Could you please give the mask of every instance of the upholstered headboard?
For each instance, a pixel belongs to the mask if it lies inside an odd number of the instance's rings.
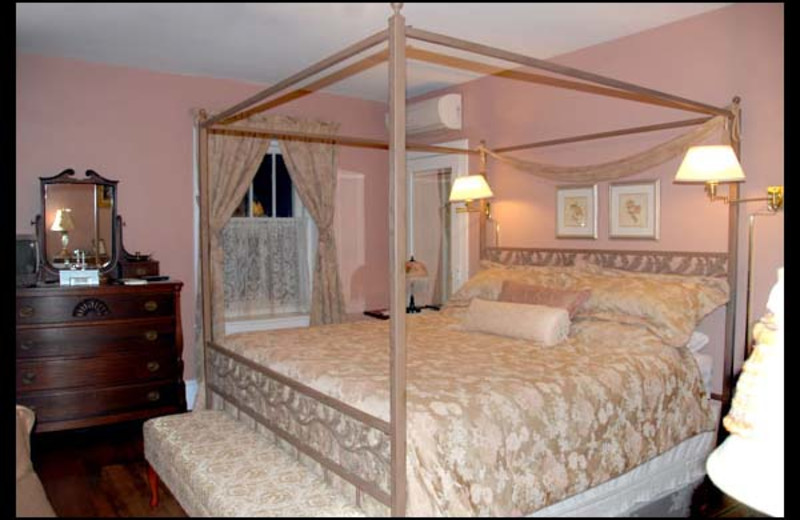
[[[594,264],[604,267],[638,272],[726,277],[728,266],[728,253],[611,250],[533,248],[487,247],[484,251],[483,259],[508,265],[536,265],[571,266],[581,262]]]

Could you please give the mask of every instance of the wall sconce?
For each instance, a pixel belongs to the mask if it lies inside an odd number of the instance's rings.
[[[493,193],[490,188],[486,180],[486,156],[485,151],[481,148],[481,169],[479,174],[457,177],[452,187],[449,198],[449,203],[458,202],[464,202],[465,206],[456,208],[456,212],[478,212],[481,208],[473,206],[472,201],[493,197]],[[490,217],[490,205],[488,201],[485,206],[486,217]]]
[[[711,145],[709,146],[697,146],[689,148],[674,179],[675,183],[705,183],[705,189],[711,201],[722,201],[726,203],[737,203],[757,201],[766,201],[769,210],[775,212],[783,206],[784,186],[768,186],[767,197],[739,199],[730,199],[725,196],[717,195],[717,187],[720,182],[742,182],[746,179],[740,164],[732,148],[727,145]]]
[[[755,261],[754,234],[755,217],[765,215],[774,216],[784,205],[784,186],[768,186],[766,197],[735,199],[715,194],[719,182],[742,182],[746,179],[744,173],[733,149],[728,145],[711,145],[709,146],[697,146],[689,148],[674,179],[675,183],[705,183],[708,196],[712,202],[720,200],[728,204],[759,201],[767,201],[767,212],[757,212],[749,215],[747,278],[746,309],[745,323],[746,327],[745,358],[751,354],[751,323],[752,295],[754,291],[753,274]],[[731,380],[734,380],[734,374],[730,373]]]
[[[71,215],[71,209],[67,208],[58,209],[53,223],[50,229],[53,231],[61,232],[61,237],[62,249],[59,254],[60,258],[69,259],[70,255],[67,249],[69,241],[69,232],[75,228],[75,225]]]
[[[473,206],[472,201],[487,198],[494,196],[484,176],[480,174],[476,175],[464,176],[456,178],[450,193],[449,202],[464,202],[465,206],[456,208],[456,212],[475,212],[480,211],[480,208]]]

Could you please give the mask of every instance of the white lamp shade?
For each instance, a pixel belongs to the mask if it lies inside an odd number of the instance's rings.
[[[456,178],[451,190],[449,198],[450,202],[468,201],[492,197],[493,194],[483,175],[470,175]]]
[[[58,209],[53,223],[50,229],[53,231],[69,231],[73,230],[75,226],[73,220],[71,216],[71,209],[66,208],[64,209]]]
[[[710,145],[708,146],[697,146],[689,148],[681,164],[674,180],[675,182],[684,183],[729,182],[742,182],[746,179],[740,164],[732,148],[727,145]]]

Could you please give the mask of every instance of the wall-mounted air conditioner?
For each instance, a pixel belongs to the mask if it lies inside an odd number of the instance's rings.
[[[406,108],[406,121],[407,135],[413,135],[443,130],[460,130],[462,126],[462,94],[447,94],[445,95],[408,104]],[[385,119],[388,127],[388,112]]]

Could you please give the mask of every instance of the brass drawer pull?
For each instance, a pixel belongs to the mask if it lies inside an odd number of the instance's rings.
[[[145,339],[148,341],[155,341],[158,337],[158,332],[154,330],[149,330],[145,332]]]
[[[147,370],[151,372],[155,372],[159,370],[160,368],[160,364],[156,361],[151,361],[147,363]]]
[[[27,306],[22,306],[19,311],[19,316],[25,318],[33,316],[34,312],[34,308],[26,305]]]
[[[22,378],[22,383],[26,385],[32,384],[35,381],[36,377],[36,373],[34,372],[29,372],[31,371],[23,373]]]
[[[156,310],[158,307],[157,301],[149,300],[144,304],[144,309],[151,312]]]
[[[147,270],[144,268],[140,268],[142,267],[135,269],[135,274],[138,276],[146,275],[147,274]]]
[[[160,398],[160,392],[158,391],[152,391],[147,393],[147,397],[148,401],[153,402],[158,401]]]
[[[34,346],[34,342],[30,341],[22,341],[20,345],[20,349],[24,351],[28,351]]]

